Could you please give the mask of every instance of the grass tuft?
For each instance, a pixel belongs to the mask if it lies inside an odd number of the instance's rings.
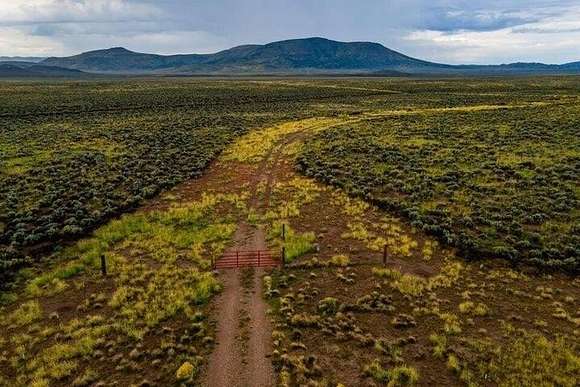
[[[386,383],[388,387],[405,386],[411,386],[416,384],[419,379],[419,373],[415,368],[404,365],[398,366],[388,370],[382,367],[378,359],[375,359],[371,364],[365,367],[365,374],[372,377],[376,382]]]

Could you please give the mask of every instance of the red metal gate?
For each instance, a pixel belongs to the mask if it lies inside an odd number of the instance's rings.
[[[233,251],[227,252],[218,260],[214,264],[214,269],[221,269],[245,267],[275,267],[280,265],[279,261],[273,259],[274,254],[268,250],[256,250],[252,251]]]

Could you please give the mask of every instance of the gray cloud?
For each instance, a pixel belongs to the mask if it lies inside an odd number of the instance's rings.
[[[376,41],[414,56],[444,62],[479,61],[493,63],[532,59],[538,61],[561,62],[580,59],[578,28],[575,23],[580,17],[578,0],[370,0],[356,3],[350,0],[104,0],[12,0],[0,3],[0,55],[68,55],[88,50],[114,46],[123,46],[138,51],[165,53],[210,52],[245,43],[261,43],[297,37],[320,36],[346,41],[361,40]],[[543,34],[558,40],[558,44],[549,45],[547,39],[537,37]]]
[[[438,9],[433,12],[433,16],[427,19],[424,28],[432,30],[445,31],[467,30],[472,31],[490,31],[510,27],[517,26],[541,20],[540,15],[519,15],[510,11],[479,11],[471,12],[455,10]]]

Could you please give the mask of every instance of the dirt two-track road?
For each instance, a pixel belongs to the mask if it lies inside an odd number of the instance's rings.
[[[209,364],[203,379],[203,385],[220,387],[233,386],[247,387],[260,386],[271,386],[275,384],[275,378],[270,357],[272,350],[271,336],[272,328],[267,313],[268,306],[263,296],[262,278],[267,270],[262,267],[223,269],[218,273],[225,289],[214,302],[216,326],[216,346],[209,360]],[[258,213],[263,213],[269,206],[269,194],[275,181],[274,172],[281,153],[291,138],[270,148],[252,175],[248,176],[250,196],[249,201],[250,207]],[[233,244],[228,251],[264,251],[268,249],[264,228],[249,225],[245,220],[240,222],[234,236]],[[259,184],[264,184],[265,195],[258,195]]]

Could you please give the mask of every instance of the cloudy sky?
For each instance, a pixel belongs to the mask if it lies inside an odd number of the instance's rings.
[[[580,0],[277,0],[0,0],[0,56],[63,56],[94,49],[122,46],[136,51],[166,54],[181,53],[208,53],[245,43],[262,43],[291,38],[318,36],[347,41],[375,41],[406,54],[434,61],[450,63],[502,63],[520,61],[539,61],[551,63],[561,63],[580,60]]]

